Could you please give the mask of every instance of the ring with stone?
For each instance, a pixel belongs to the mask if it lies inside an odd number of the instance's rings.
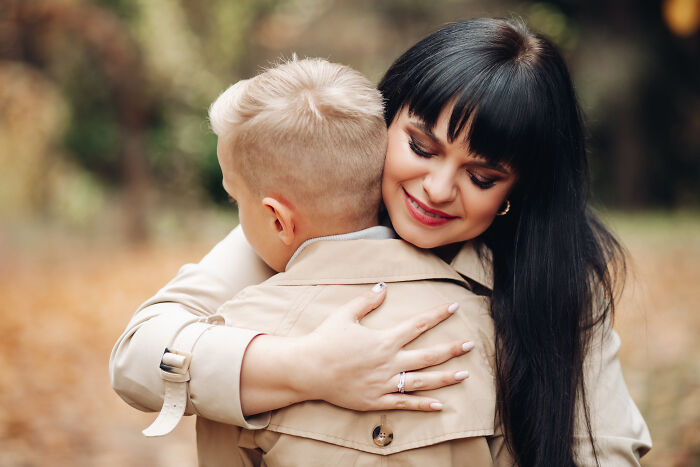
[[[404,370],[402,373],[401,371],[399,378],[399,382],[397,385],[398,392],[403,394],[405,391],[405,387],[406,373]]]

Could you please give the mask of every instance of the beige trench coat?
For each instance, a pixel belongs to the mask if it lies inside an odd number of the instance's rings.
[[[432,254],[400,240],[388,240],[371,240],[319,241],[304,248],[284,273],[274,276],[263,284],[247,288],[219,310],[229,324],[236,327],[253,329],[276,335],[305,335],[317,328],[329,314],[377,282],[387,282],[387,296],[381,307],[363,319],[363,325],[378,329],[391,327],[410,316],[440,303],[459,302],[460,307],[455,316],[408,344],[407,348],[416,348],[463,339],[474,340],[475,348],[469,353],[432,368],[456,371],[468,369],[471,377],[460,384],[425,393],[440,399],[445,405],[442,411],[430,413],[405,411],[359,412],[343,409],[321,401],[304,402],[273,412],[265,433],[243,433],[243,438],[263,451],[263,466],[354,466],[358,465],[445,466],[492,466],[487,437],[494,434],[495,384],[492,372],[493,332],[487,299],[471,293],[460,275]],[[209,440],[214,438],[218,444],[221,437],[210,433],[220,427],[201,419],[198,424],[200,461],[203,466],[240,465],[221,455]]]
[[[110,373],[113,389],[130,405],[144,411],[159,411],[163,403],[163,384],[158,367],[164,349],[172,340],[175,333],[193,318],[210,316],[225,302],[245,287],[267,280],[273,273],[255,254],[245,239],[241,228],[237,227],[198,263],[185,265],[174,279],[138,309],[117,341],[110,357]],[[648,430],[626,388],[617,356],[620,344],[617,334],[608,326],[601,326],[596,343],[589,351],[585,364],[585,378],[592,418],[592,427],[596,438],[601,465],[610,466],[639,465],[639,459],[651,446]],[[189,400],[188,413],[196,413],[211,420],[252,429],[265,427],[270,419],[269,413],[245,418],[241,410],[239,392],[240,368],[247,345],[260,332],[229,326],[209,327],[199,340],[192,356],[190,391],[198,396]],[[487,287],[491,285],[488,265],[483,265],[468,242],[451,264],[457,271]],[[581,466],[595,465],[584,431],[580,426],[576,432],[575,449]],[[492,451],[499,451],[498,431],[490,443]],[[198,322],[189,326],[203,327]]]

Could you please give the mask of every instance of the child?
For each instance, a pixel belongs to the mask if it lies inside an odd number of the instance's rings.
[[[230,87],[211,105],[210,120],[218,139],[218,155],[226,191],[238,204],[240,221],[246,237],[259,256],[279,274],[261,284],[247,288],[219,309],[227,324],[287,336],[308,334],[321,324],[327,316],[371,283],[391,283],[391,290],[380,310],[362,320],[370,328],[388,328],[410,313],[458,297],[451,310],[461,315],[414,340],[407,348],[460,339],[472,339],[475,350],[463,358],[451,360],[435,368],[453,370],[464,380],[466,366],[471,374],[470,382],[442,388],[439,396],[448,403],[440,411],[425,413],[403,411],[355,412],[318,401],[304,402],[273,411],[266,430],[247,430],[200,417],[196,423],[200,465],[370,465],[386,462],[404,465],[490,465],[491,457],[486,437],[494,432],[495,386],[487,356],[493,354],[491,322],[486,301],[470,292],[461,276],[432,254],[395,238],[392,229],[378,225],[381,175],[386,144],[381,95],[359,72],[319,59],[289,61]],[[408,372],[391,382],[398,392],[431,389],[418,372]]]

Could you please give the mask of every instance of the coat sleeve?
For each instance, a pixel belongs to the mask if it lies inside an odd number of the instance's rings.
[[[624,380],[618,356],[620,345],[620,338],[607,321],[602,323],[591,341],[587,356],[584,362],[584,381],[589,408],[591,426],[596,445],[598,459],[600,466],[639,466],[641,457],[651,449],[651,439],[646,423],[630,395]],[[595,466],[595,460],[583,417],[579,411],[578,422],[575,433],[575,452],[580,466]]]
[[[584,380],[592,430],[596,446],[596,452],[599,465],[607,467],[617,467],[640,466],[640,458],[651,449],[651,438],[645,422],[629,393],[623,377],[621,366],[617,355],[620,347],[620,338],[607,321],[600,325],[591,342],[584,364]],[[596,463],[582,411],[582,405],[580,404],[574,436],[574,453],[577,465],[581,467],[595,467]],[[513,460],[505,445],[501,430],[497,427],[496,434],[488,441],[495,466],[513,466]]]
[[[164,389],[159,367],[163,352],[183,326],[201,327],[203,332],[192,352],[190,389],[196,389],[197,399],[189,402],[187,412],[203,415],[216,414],[217,419],[248,428],[259,428],[266,425],[269,415],[244,418],[242,413],[240,399],[240,372],[244,354],[249,343],[260,333],[250,330],[224,326],[210,326],[195,320],[213,315],[218,307],[245,287],[262,282],[274,274],[251,249],[239,225],[197,264],[188,264],[182,267],[176,277],[155,295],[140,306],[117,341],[111,353],[109,369],[112,386],[119,396],[135,408],[146,411],[159,411],[162,407]]]

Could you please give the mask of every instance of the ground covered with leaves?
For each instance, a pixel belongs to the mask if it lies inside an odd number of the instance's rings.
[[[103,237],[89,239],[35,234],[22,238],[0,235],[0,367],[3,373],[0,384],[0,466],[56,465],[93,466],[195,466],[194,421],[188,418],[168,438],[146,439],[139,433],[156,415],[142,413],[126,405],[110,388],[107,366],[110,350],[138,304],[174,276],[181,264],[198,260],[212,245],[215,237],[209,232],[205,238],[189,238],[156,242],[148,246],[128,246]],[[691,466],[700,464],[700,327],[698,275],[700,271],[700,220],[697,216],[640,215],[611,217],[611,223],[631,252],[630,277],[615,323],[624,343],[620,355],[629,389],[650,426],[655,447],[642,464],[648,466]]]

